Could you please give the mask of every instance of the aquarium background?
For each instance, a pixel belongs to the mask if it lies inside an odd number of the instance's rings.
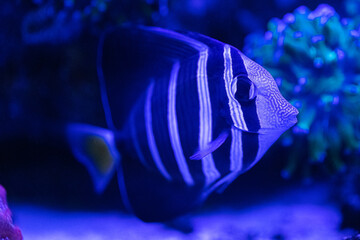
[[[360,0],[326,1],[333,9],[317,10],[313,22],[292,20],[301,6],[307,7],[305,20],[323,1],[274,0],[264,1],[218,0],[130,0],[124,1],[106,0],[22,1],[0,1],[0,77],[0,184],[6,188],[14,222],[23,231],[24,239],[342,239],[356,235],[360,230],[360,165],[359,152],[360,130],[359,126],[360,38],[359,18]],[[73,157],[64,135],[64,126],[70,122],[81,122],[106,127],[96,72],[96,50],[100,34],[107,28],[125,23],[158,26],[166,28],[198,32],[235,46],[270,71],[276,79],[286,79],[278,86],[284,97],[300,110],[299,124],[285,134],[250,171],[240,176],[221,195],[213,194],[204,205],[179,224],[144,223],[125,212],[115,177],[103,195],[94,193],[91,180],[85,168]],[[312,59],[299,50],[303,45],[293,39],[296,35],[289,25],[298,23],[297,29],[317,50]],[[124,79],[127,92],[124,96],[123,117],[127,117],[133,101],[140,92]],[[326,60],[334,52],[334,60]]]

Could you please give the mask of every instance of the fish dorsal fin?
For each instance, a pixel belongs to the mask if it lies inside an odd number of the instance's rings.
[[[131,103],[135,103],[138,99],[141,93],[145,92],[150,82],[150,76],[157,81],[163,79],[168,79],[174,62],[181,63],[193,58],[197,59],[200,53],[207,50],[207,46],[200,41],[188,35],[174,31],[153,27],[127,26],[125,27],[118,27],[107,30],[102,36],[99,42],[97,64],[98,76],[100,83],[102,100],[107,121],[110,129],[121,129],[126,121],[126,116],[131,110],[132,104],[123,104],[124,101]]]
[[[206,148],[200,149],[199,149],[191,156],[190,157],[191,160],[200,160],[202,159],[209,154],[213,152],[217,149],[225,142],[229,135],[229,131],[227,130],[225,130],[221,132],[218,137],[207,145]]]

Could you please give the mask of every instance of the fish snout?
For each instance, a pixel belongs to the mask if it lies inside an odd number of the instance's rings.
[[[277,115],[278,116],[277,127],[284,128],[289,128],[296,124],[297,122],[297,116],[299,113],[299,111],[293,106],[288,102],[285,99],[285,102],[284,107],[280,107],[278,112]]]
[[[289,103],[290,107],[291,105],[289,112],[290,112],[289,119],[289,124],[291,124],[291,126],[292,126],[297,123],[297,116],[299,113],[299,111],[293,106]]]

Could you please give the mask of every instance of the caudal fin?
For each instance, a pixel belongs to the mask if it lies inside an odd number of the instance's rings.
[[[75,124],[69,124],[66,129],[67,133],[67,137],[74,155],[81,163],[85,165],[92,179],[96,193],[102,193],[111,179],[119,164],[121,156],[120,155],[116,148],[114,133],[110,130],[85,124]]]

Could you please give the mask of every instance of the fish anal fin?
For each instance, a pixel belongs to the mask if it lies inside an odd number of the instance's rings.
[[[200,148],[192,155],[190,157],[191,160],[200,160],[202,159],[209,154],[213,152],[221,146],[226,140],[229,135],[229,131],[225,130],[223,131],[222,131],[216,139],[207,144],[207,146],[200,149]]]

